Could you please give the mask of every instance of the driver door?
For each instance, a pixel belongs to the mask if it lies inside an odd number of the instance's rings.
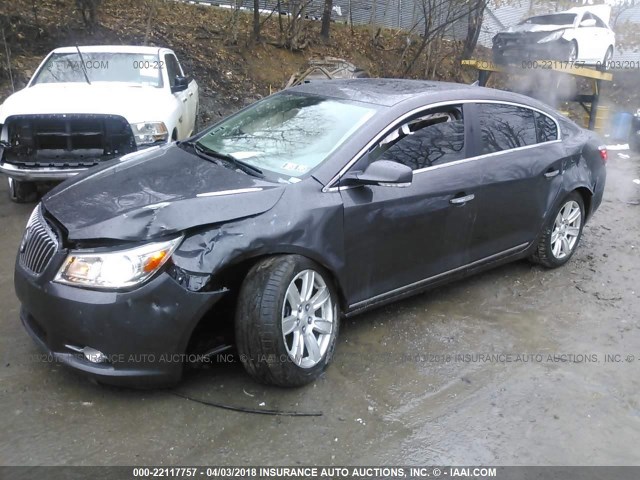
[[[188,89],[172,93],[178,103],[178,107],[180,113],[177,126],[178,140],[182,140],[188,136],[193,127],[189,122],[188,107],[189,93]],[[175,86],[176,78],[184,76],[175,56],[172,54],[167,53],[165,56],[165,63],[166,65],[170,88]]]
[[[475,213],[473,198],[474,187],[481,176],[477,162],[463,162],[470,148],[461,104],[434,110],[425,110],[389,133],[351,168],[350,172],[363,171],[371,162],[382,159],[395,161],[411,167],[414,173],[412,182],[408,188],[378,185],[342,187],[341,192],[344,208],[344,222],[347,281],[345,294],[352,302],[351,308],[357,308],[424,284],[439,280],[445,273],[463,266],[467,261],[468,243]]]

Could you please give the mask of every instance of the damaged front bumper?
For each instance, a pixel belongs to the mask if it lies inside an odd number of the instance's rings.
[[[103,383],[124,386],[147,387],[167,386],[180,381],[191,335],[201,318],[226,294],[227,290],[211,291],[192,291],[181,285],[165,271],[135,290],[119,292],[90,290],[59,284],[52,281],[64,255],[59,251],[41,276],[33,275],[16,262],[14,281],[17,295],[22,305],[20,316],[25,329],[33,339],[47,354],[47,360],[68,366]],[[93,357],[85,352],[94,352]]]
[[[525,34],[505,34],[496,36],[493,41],[493,48],[492,48],[494,60],[498,63],[505,63],[518,65],[523,62],[539,60],[546,60],[567,61],[570,55],[572,46],[571,42],[562,38],[552,41],[538,44],[539,36],[532,36]]]
[[[22,168],[12,164],[0,162],[0,172],[17,181],[51,182],[58,181],[62,181],[72,177],[88,169],[86,168],[69,168],[65,169],[45,167]]]

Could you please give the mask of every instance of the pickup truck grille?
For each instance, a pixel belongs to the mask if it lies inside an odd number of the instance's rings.
[[[40,206],[38,206],[32,217],[31,221],[26,230],[20,247],[19,258],[20,263],[24,268],[37,275],[41,274],[48,265],[58,248],[58,241],[56,235],[48,225],[42,214]]]
[[[12,116],[7,119],[9,148],[5,151],[5,161],[23,167],[52,167],[69,168],[88,167],[136,150],[135,142],[129,124],[122,116],[108,115],[50,114],[52,115],[28,115]]]

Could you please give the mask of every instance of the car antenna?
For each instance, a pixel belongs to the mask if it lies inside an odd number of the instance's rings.
[[[81,62],[82,70],[85,78],[88,84],[91,85],[91,83],[88,76],[84,62],[83,57],[78,45],[76,43],[76,49],[79,55]]]

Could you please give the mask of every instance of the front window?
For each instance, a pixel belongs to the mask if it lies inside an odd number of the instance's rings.
[[[116,82],[157,87],[162,87],[161,73],[162,63],[156,54],[100,52],[86,52],[81,50],[82,60],[78,52],[62,53],[55,53],[50,56],[34,80],[33,84],[49,83],[86,82],[84,70],[90,82]]]
[[[262,170],[268,170],[286,177],[301,177],[325,161],[329,155],[369,119],[375,112],[374,106],[365,106],[350,102],[316,96],[288,93],[284,93],[267,98],[244,111],[217,125],[196,142],[211,150],[234,157]]]
[[[390,133],[369,155],[369,161],[382,160],[388,160],[398,162],[410,167],[413,171],[457,161],[465,158],[464,143],[464,126],[462,106],[458,105],[445,107],[423,113]]]

